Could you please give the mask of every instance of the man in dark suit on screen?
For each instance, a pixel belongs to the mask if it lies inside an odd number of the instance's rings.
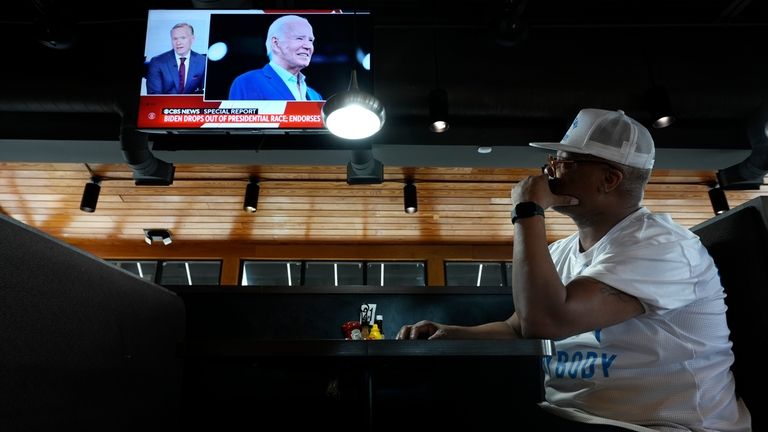
[[[172,49],[152,58],[148,65],[146,86],[148,94],[203,94],[206,56],[193,51],[191,47],[195,39],[193,27],[187,23],[178,23],[171,30]]]
[[[323,100],[322,96],[316,91],[308,86],[304,74],[300,71],[309,65],[314,51],[314,36],[312,27],[306,19],[295,15],[285,15],[275,20],[269,28],[266,43],[266,49],[270,62],[262,68],[247,72],[235,78],[231,86],[229,96],[229,100],[285,100],[314,101]]]

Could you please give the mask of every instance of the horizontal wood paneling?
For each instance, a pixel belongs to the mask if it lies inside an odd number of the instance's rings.
[[[108,243],[143,245],[143,228],[165,228],[171,230],[176,245],[192,242],[266,243],[387,244],[486,244],[510,245],[514,229],[509,222],[510,190],[519,179],[538,173],[538,169],[444,168],[417,168],[385,167],[385,183],[378,185],[347,185],[345,166],[326,166],[177,165],[174,184],[170,186],[135,186],[129,166],[122,164],[92,164],[91,169],[104,178],[96,212],[91,214],[78,210],[83,188],[91,175],[84,164],[0,163],[0,211],[73,244]],[[716,180],[714,171],[655,170],[643,203],[652,210],[670,213],[675,220],[688,228],[713,216],[706,186]],[[569,219],[552,211],[547,211],[547,228],[550,241],[573,233],[575,227]],[[259,177],[261,184],[258,211],[252,214],[241,210],[246,181],[252,176]],[[414,178],[418,191],[418,214],[404,214],[402,192],[405,178]],[[729,203],[734,206],[760,195],[768,195],[768,185],[757,191],[726,191]]]

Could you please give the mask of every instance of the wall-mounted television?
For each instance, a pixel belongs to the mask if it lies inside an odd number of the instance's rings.
[[[346,12],[338,10],[150,10],[148,16],[137,125],[140,130],[151,133],[325,133],[320,111],[328,97],[348,89],[352,70],[356,71],[360,90],[372,92],[373,81],[371,65],[372,31],[371,15],[367,12]],[[272,50],[271,58],[266,52]]]

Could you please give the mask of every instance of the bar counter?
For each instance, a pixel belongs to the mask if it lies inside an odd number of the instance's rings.
[[[284,356],[335,357],[428,357],[450,356],[455,357],[485,357],[548,356],[553,354],[553,345],[551,341],[538,339],[496,340],[378,340],[357,341],[334,339],[319,340],[311,339],[294,339],[290,340],[229,340],[197,341],[184,344],[181,351],[184,357],[273,357]]]

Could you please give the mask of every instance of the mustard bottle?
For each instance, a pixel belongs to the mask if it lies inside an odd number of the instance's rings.
[[[377,324],[373,324],[368,337],[369,340],[376,340],[383,339],[382,335]]]

